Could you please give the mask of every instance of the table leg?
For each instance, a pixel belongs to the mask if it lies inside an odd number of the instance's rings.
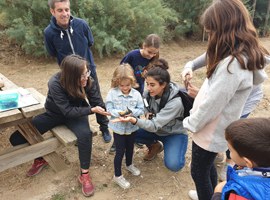
[[[31,145],[44,141],[44,139],[37,129],[34,127],[30,121],[29,121],[19,124],[18,125],[19,128],[21,133]],[[67,165],[65,164],[64,160],[60,158],[60,156],[55,152],[53,152],[44,156],[43,157],[55,171],[60,171],[66,169],[67,169]]]

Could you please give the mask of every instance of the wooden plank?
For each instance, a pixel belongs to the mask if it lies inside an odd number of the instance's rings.
[[[43,143],[44,139],[40,133],[38,131],[32,124],[32,123],[28,121],[29,122],[19,124],[18,126],[22,135],[23,135],[28,142],[32,145],[36,144]],[[44,158],[55,171],[58,171],[66,169],[67,166],[65,164],[63,160],[64,159],[61,159],[57,153],[53,152],[48,155],[45,155],[43,156]],[[55,139],[60,143],[57,138],[53,138]]]
[[[44,155],[43,157],[49,164],[55,172],[60,172],[58,171],[66,170],[68,167],[62,158],[60,158],[58,154],[55,152],[53,152],[47,155]],[[53,138],[56,140],[60,145],[60,143],[57,138]]]
[[[20,131],[20,132],[24,137],[31,145],[34,144],[44,141],[44,139],[37,129],[36,129],[30,121],[25,121],[27,122],[21,123],[17,125]]]
[[[22,148],[29,146],[29,144],[27,143],[25,144],[23,144],[8,148],[3,151],[0,152],[0,156],[8,153],[13,152]]]
[[[52,129],[51,132],[52,132],[54,136],[58,138],[60,142],[66,146],[73,144],[77,141],[77,138],[72,131],[65,126],[63,125],[59,126],[58,126]]]
[[[39,143],[14,151],[5,154],[0,156],[0,172],[1,172],[9,168],[31,161],[36,158],[39,157],[43,156],[47,160],[45,155],[49,154],[53,152],[60,146],[60,142],[55,138],[49,138],[49,139]]]
[[[51,131],[55,137],[57,137],[61,143],[65,146],[72,145],[76,143],[77,139],[77,138],[73,132],[64,125],[60,125],[62,126],[58,126],[52,129]],[[97,135],[97,131],[95,129],[91,128],[92,134],[93,137]]]
[[[33,88],[27,88],[27,89],[40,104],[30,106],[22,108],[21,109],[23,116],[27,118],[35,116],[45,112],[44,104],[46,99],[43,95]]]
[[[0,112],[0,125],[3,124],[4,124],[15,121],[21,119],[23,119],[23,116],[21,112],[19,111],[21,110],[15,109],[14,110],[10,110],[2,112]]]
[[[2,74],[0,72],[0,78],[3,82],[4,83],[4,87],[1,88],[1,90],[5,90],[14,89],[18,88],[18,86],[7,78]]]

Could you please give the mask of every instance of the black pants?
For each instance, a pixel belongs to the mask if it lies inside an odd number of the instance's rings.
[[[135,136],[136,132],[134,132],[129,135],[122,135],[115,133],[113,133],[115,145],[116,147],[116,152],[114,160],[114,164],[115,176],[117,176],[117,177],[122,175],[121,167],[122,165],[122,160],[125,153],[126,161],[126,166],[128,166],[132,164],[133,155]]]
[[[196,188],[199,199],[200,200],[210,200],[214,192],[214,189],[217,184],[217,172],[214,163],[217,153],[211,152],[208,151],[203,149],[197,145],[193,142],[192,143],[192,152],[191,171],[191,175],[195,183]]]
[[[47,112],[42,114],[41,114],[32,119],[32,123],[37,129],[41,134],[43,134],[49,130],[59,125],[65,125],[76,135],[77,139],[79,155],[80,165],[82,169],[88,169],[90,165],[92,146],[92,133],[89,126],[88,116],[86,116],[74,119],[67,119],[63,118],[63,116],[52,114]],[[11,135],[10,140],[11,144],[14,146],[21,144],[27,143],[27,141],[18,130]]]
[[[108,130],[108,124],[109,120],[108,120],[107,116],[106,116],[96,113],[96,118],[97,122],[100,126],[100,131],[103,132]],[[100,88],[97,75],[95,74],[91,74],[91,76],[94,80],[92,84],[95,84],[95,89],[96,87],[97,93],[95,93],[99,95],[99,100],[98,102],[100,107],[105,108],[105,104],[104,103],[101,95]],[[90,102],[89,102],[92,107],[97,106],[96,103],[96,101],[91,101],[92,99],[90,98]]]

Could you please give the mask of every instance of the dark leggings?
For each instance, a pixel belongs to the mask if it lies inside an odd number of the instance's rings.
[[[217,184],[217,174],[216,169],[214,163],[217,153],[207,151],[203,149],[197,145],[193,142],[192,143],[192,152],[191,171],[191,175],[195,183],[196,188],[199,199],[200,200],[210,200],[213,194],[214,189]]]
[[[135,136],[135,132],[134,132],[129,135],[122,135],[115,133],[113,133],[116,150],[116,152],[114,160],[114,164],[115,176],[117,177],[122,175],[121,167],[122,165],[122,160],[125,153],[126,161],[126,166],[128,166],[132,164],[133,155]]]
[[[79,117],[75,119],[67,119],[62,116],[57,115],[48,113],[47,112],[42,114],[41,114],[32,119],[32,123],[37,129],[41,134],[43,134],[49,130],[59,125],[65,124],[77,137],[79,155],[80,165],[82,169],[88,169],[90,165],[92,145],[92,133],[89,126],[88,116]],[[14,146],[22,144],[27,143],[27,141],[18,130],[11,135],[10,140],[11,144]]]

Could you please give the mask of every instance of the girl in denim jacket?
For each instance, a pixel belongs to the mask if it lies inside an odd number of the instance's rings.
[[[144,113],[144,106],[142,98],[140,93],[136,90],[132,88],[137,84],[135,79],[133,70],[129,64],[122,64],[115,69],[112,80],[111,85],[111,89],[108,94],[106,100],[106,107],[107,111],[111,114],[111,120],[115,119],[119,117],[133,116],[138,117]],[[113,180],[121,187],[125,189],[130,187],[130,183],[123,177],[121,170],[122,160],[125,153],[126,159],[126,169],[134,175],[136,176],[140,175],[140,170],[135,167],[132,163],[134,145],[135,137],[135,132],[139,128],[131,123],[118,122],[114,123],[110,121],[109,124],[109,128],[113,130],[114,141],[116,148],[116,152],[114,160],[114,176]]]

